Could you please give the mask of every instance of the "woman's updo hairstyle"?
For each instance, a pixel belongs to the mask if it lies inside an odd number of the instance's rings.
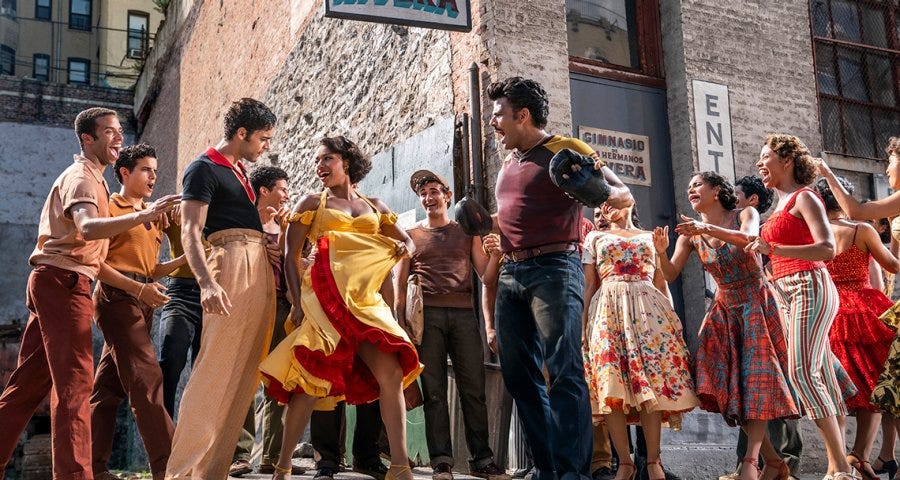
[[[770,134],[766,139],[765,145],[781,157],[785,158],[792,159],[794,163],[793,171],[795,181],[801,185],[807,185],[813,182],[817,176],[817,169],[809,150],[798,137],[792,135],[780,134]]]
[[[726,210],[732,210],[736,208],[737,202],[737,198],[734,192],[734,188],[730,182],[724,177],[716,172],[710,171],[703,171],[705,172],[696,173],[695,176],[699,176],[704,182],[713,187],[718,187],[719,191],[717,197],[719,201]]]

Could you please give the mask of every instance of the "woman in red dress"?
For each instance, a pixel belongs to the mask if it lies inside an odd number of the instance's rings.
[[[881,417],[877,407],[869,401],[882,369],[894,337],[894,331],[878,320],[878,316],[892,306],[892,302],[880,291],[872,288],[869,279],[869,258],[874,258],[887,272],[896,273],[900,267],[900,263],[882,243],[876,230],[867,223],[847,220],[825,179],[820,179],[815,185],[815,190],[823,199],[839,253],[827,265],[840,297],[840,307],[829,335],[831,347],[857,388],[858,393],[846,401],[848,409],[857,416],[857,427],[853,448],[847,457],[865,478],[872,480],[878,479],[868,461]],[[850,194],[854,186],[839,176],[838,180]]]

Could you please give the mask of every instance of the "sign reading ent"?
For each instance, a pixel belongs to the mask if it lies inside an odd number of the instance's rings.
[[[650,153],[650,144],[648,136],[638,135],[594,128],[585,126],[579,126],[578,138],[589,145],[607,165],[623,182],[636,185],[651,186]]]
[[[693,80],[693,94],[696,135],[699,166],[701,171],[714,171],[734,182],[734,165],[730,111],[728,86],[703,81]]]
[[[429,28],[467,32],[471,30],[471,21],[470,0],[325,0],[325,16],[337,18]]]

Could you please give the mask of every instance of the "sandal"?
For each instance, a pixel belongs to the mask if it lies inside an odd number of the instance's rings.
[[[290,467],[285,468],[275,464],[271,466],[275,469],[272,475],[272,480],[285,479],[289,479],[292,472],[292,468]]]
[[[757,479],[759,479],[762,472],[762,469],[759,468],[757,458],[749,457],[744,457],[741,462],[742,464],[751,465],[754,469],[755,467]],[[744,467],[742,467],[741,472],[744,472]]]
[[[864,460],[862,456],[853,451],[849,451],[846,458],[849,464],[866,480],[880,480],[878,476],[873,473],[871,464],[868,460]],[[868,470],[866,467],[868,465]]]
[[[624,466],[632,468],[631,469],[631,473],[629,477],[628,476],[628,480],[635,480],[637,471],[637,469],[636,465],[632,462],[627,462],[620,460],[618,464],[618,468],[620,469]]]
[[[776,473],[774,477],[767,477],[773,480],[790,480],[791,474],[788,464],[781,458],[776,458],[774,459],[765,459],[765,465],[763,471],[767,472],[770,468],[777,469]],[[762,478],[767,478],[765,473],[763,473]]]
[[[646,461],[646,465],[657,464],[660,468],[660,469],[664,470],[664,468],[661,462],[661,459],[657,459],[652,461],[648,460]],[[664,477],[656,478],[649,478],[649,468],[648,470],[648,476],[649,480],[666,480],[665,475],[662,476]]]
[[[889,460],[885,460],[878,456],[877,461],[881,463],[881,467],[876,469],[875,469],[873,464],[873,472],[876,474],[883,474],[887,473],[889,478],[892,479],[895,477],[898,470],[898,465],[896,460],[892,458]]]
[[[411,480],[413,476],[412,472],[408,464],[391,464],[385,476],[385,480],[405,480],[408,473],[408,478]]]

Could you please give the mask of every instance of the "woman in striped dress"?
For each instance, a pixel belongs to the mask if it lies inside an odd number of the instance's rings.
[[[839,307],[838,293],[824,264],[835,256],[835,242],[821,198],[807,187],[816,177],[816,167],[805,145],[796,136],[773,134],[767,137],[756,165],[765,186],[776,190],[779,199],[773,214],[762,227],[761,235],[748,245],[746,249],[771,257],[773,285],[782,307],[788,347],[788,373],[790,382],[806,414],[815,421],[824,439],[828,458],[827,480],[858,478],[846,458],[838,417],[847,413],[833,365],[828,335]]]

